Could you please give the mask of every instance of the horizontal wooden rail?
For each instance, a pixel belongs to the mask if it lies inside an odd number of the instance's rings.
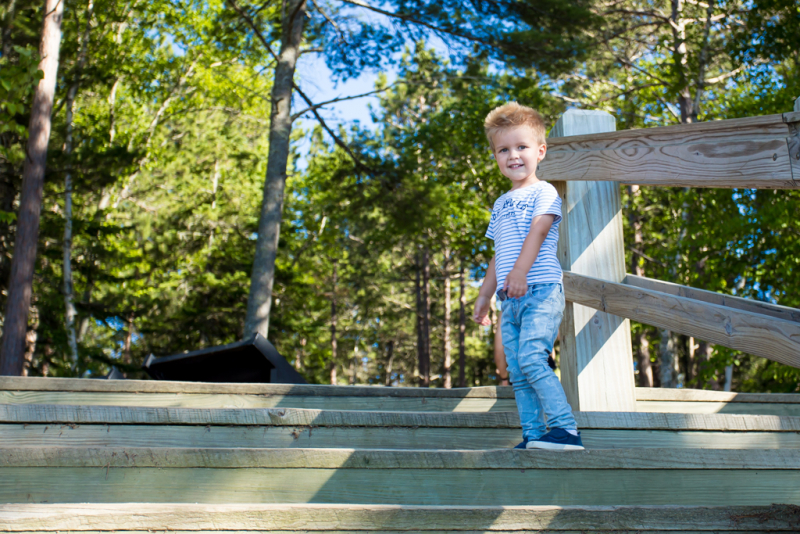
[[[670,330],[751,354],[796,367],[800,367],[800,323],[757,312],[738,309],[728,304],[714,303],[687,297],[669,293],[643,287],[633,285],[611,282],[569,272],[564,272],[564,282],[566,299],[601,311]],[[655,281],[649,281],[653,287],[658,287]]]
[[[564,180],[614,181],[646,185],[729,188],[800,189],[800,112],[652,128],[548,139],[548,154],[540,165],[541,175],[548,180]]]
[[[672,295],[736,309],[800,323],[800,309],[793,308],[756,300],[728,295],[711,291],[703,290],[677,284],[634,275],[628,273],[624,280],[625,284]]]

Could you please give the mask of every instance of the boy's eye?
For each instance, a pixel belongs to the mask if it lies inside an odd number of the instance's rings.
[[[525,145],[521,145],[517,148],[520,150],[523,150],[527,148]]]

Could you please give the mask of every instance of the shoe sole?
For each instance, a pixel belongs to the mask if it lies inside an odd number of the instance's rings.
[[[578,451],[585,450],[585,447],[579,445],[561,444],[554,443],[548,442],[529,442],[526,449],[541,449],[548,450],[571,451]]]

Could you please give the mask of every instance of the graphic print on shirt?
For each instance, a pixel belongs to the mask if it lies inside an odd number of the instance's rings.
[[[497,290],[502,289],[507,275],[512,269],[521,252],[522,245],[529,232],[532,219],[540,215],[551,214],[555,216],[554,221],[527,276],[528,285],[544,283],[562,283],[562,271],[556,255],[558,236],[558,227],[561,221],[561,200],[553,186],[546,182],[538,182],[533,185],[505,193],[495,202],[486,236],[495,241],[495,266],[498,284]]]

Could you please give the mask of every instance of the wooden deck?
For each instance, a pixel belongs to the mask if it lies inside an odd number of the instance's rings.
[[[0,377],[0,532],[246,532],[523,532],[800,532],[800,424],[798,395],[748,395],[686,390],[637,389],[637,412],[577,412],[587,452],[562,452],[510,450],[521,436],[511,389],[494,387],[441,390],[402,388],[179,383]]]

